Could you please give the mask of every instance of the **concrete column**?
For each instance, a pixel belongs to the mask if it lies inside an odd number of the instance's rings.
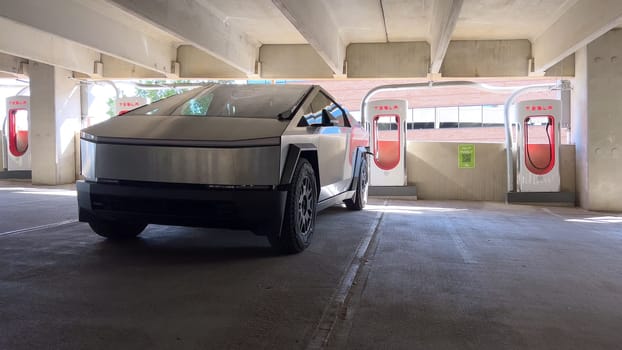
[[[622,211],[622,202],[620,198],[622,191],[622,124],[622,101],[620,93],[622,89],[622,30],[616,29],[603,35],[576,53],[575,82],[573,105],[572,137],[576,145],[577,163],[577,189],[581,206],[589,210]]]
[[[31,124],[32,184],[51,185],[65,184],[75,182],[75,156],[74,135],[80,128],[80,90],[79,85],[75,80],[69,79],[72,75],[70,71],[40,63],[31,63],[29,68],[31,100]]]
[[[587,157],[588,135],[588,115],[587,100],[588,96],[587,91],[587,48],[584,47],[575,53],[575,77],[571,100],[572,105],[571,122],[571,143],[575,143],[576,157],[576,171],[575,175],[576,183],[576,193],[578,201],[582,207],[588,208],[588,161]]]

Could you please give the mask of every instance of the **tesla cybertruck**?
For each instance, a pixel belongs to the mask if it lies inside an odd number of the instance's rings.
[[[77,183],[79,220],[88,223],[95,233],[111,239],[135,237],[151,224],[243,229],[267,236],[272,246],[282,253],[301,252],[311,243],[317,211],[343,202],[348,209],[359,210],[366,205],[368,184],[368,133],[350,114],[319,86],[301,85],[227,85],[215,84],[196,89],[143,106],[99,124],[83,129],[81,133],[81,161],[84,180]]]

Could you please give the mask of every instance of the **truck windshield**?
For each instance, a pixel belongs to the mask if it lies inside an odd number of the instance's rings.
[[[165,115],[203,117],[228,117],[251,118],[288,118],[310,89],[309,85],[216,85],[189,92],[178,96],[186,96],[182,99],[178,98],[164,99],[129,112],[128,115]]]

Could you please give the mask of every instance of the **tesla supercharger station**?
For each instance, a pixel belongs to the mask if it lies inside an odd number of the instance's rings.
[[[13,96],[6,99],[6,115],[2,126],[3,130],[4,166],[8,171],[23,170],[31,170],[30,135],[30,96]]]
[[[560,138],[561,102],[558,100],[546,99],[522,101],[516,104],[515,114],[517,127],[517,188],[519,192],[560,192],[560,185],[559,150]]]
[[[407,183],[405,163],[406,127],[405,129],[408,106],[406,100],[378,100],[369,102],[367,105],[366,115],[369,119],[371,143],[370,147],[373,154],[373,159],[370,166],[370,186],[405,186]]]
[[[135,97],[124,97],[118,98],[115,102],[115,109],[116,115],[121,115],[126,113],[129,111],[144,105],[149,101],[143,97],[137,96]]]

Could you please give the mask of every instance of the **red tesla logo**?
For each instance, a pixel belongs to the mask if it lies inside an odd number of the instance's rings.
[[[142,105],[138,102],[119,102],[119,106],[124,107],[136,107]]]
[[[400,107],[397,105],[392,105],[394,106],[387,105],[384,105],[380,106],[374,106],[374,109],[377,110],[396,110]]]
[[[539,105],[535,105],[533,106],[527,106],[524,108],[528,111],[537,111],[552,110],[554,106],[550,105],[546,106]]]

